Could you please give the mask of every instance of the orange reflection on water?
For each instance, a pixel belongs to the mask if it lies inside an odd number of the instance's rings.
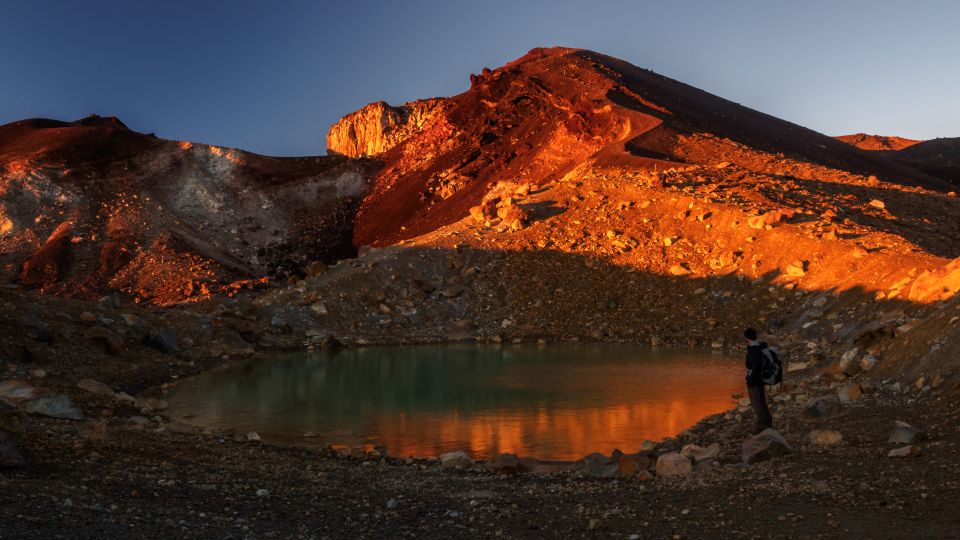
[[[500,453],[515,453],[519,455],[534,455],[543,459],[576,460],[593,451],[609,452],[617,447],[627,453],[637,451],[644,439],[657,440],[672,436],[691,426],[704,417],[731,408],[729,393],[708,398],[674,399],[656,402],[646,401],[586,409],[570,409],[502,410],[487,414],[407,414],[374,419],[371,426],[378,435],[378,442],[386,445],[390,454],[398,456],[430,456],[456,450],[466,450],[476,458],[487,458]]]

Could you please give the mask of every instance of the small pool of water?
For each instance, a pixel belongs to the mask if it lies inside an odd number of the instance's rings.
[[[384,347],[342,350],[331,353],[283,354],[221,370],[207,372],[176,384],[167,395],[170,417],[205,427],[255,431],[264,439],[315,445],[384,444],[392,456],[425,456],[465,449],[477,459],[508,452],[548,459],[573,460],[595,451],[609,453],[614,447],[630,453],[637,450],[644,439],[658,440],[679,433],[705,416],[730,408],[732,393],[743,390],[742,362],[707,351],[655,350],[639,345],[558,345],[526,345],[496,346],[462,345]]]

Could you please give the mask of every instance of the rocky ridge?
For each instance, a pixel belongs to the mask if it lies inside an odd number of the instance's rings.
[[[31,119],[0,127],[0,266],[4,279],[49,293],[95,299],[114,292],[130,299],[165,304],[210,297],[212,293],[226,293],[265,277],[301,276],[312,261],[332,261],[355,253],[350,241],[355,209],[368,188],[366,163],[338,158],[273,158],[207,145],[162,140],[130,130],[116,119],[93,117],[71,123]]]

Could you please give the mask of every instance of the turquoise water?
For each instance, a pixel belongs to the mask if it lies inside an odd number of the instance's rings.
[[[393,456],[425,456],[463,449],[480,459],[505,451],[547,459],[575,459],[594,451],[609,452],[615,447],[627,452],[637,450],[643,440],[671,437],[706,416],[731,407],[731,393],[742,391],[742,362],[707,351],[671,350],[635,345],[558,344],[545,346],[525,345],[496,346],[456,345],[346,349],[330,353],[283,354],[221,370],[211,371],[179,383],[167,393],[171,417],[205,427],[257,432],[265,440],[321,445],[385,444]]]

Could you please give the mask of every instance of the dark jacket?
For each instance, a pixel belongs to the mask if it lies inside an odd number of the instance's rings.
[[[750,344],[747,348],[745,366],[747,370],[746,383],[748,387],[763,386],[762,375],[762,367],[764,359],[763,350],[768,347],[768,343],[760,341],[756,345]]]

